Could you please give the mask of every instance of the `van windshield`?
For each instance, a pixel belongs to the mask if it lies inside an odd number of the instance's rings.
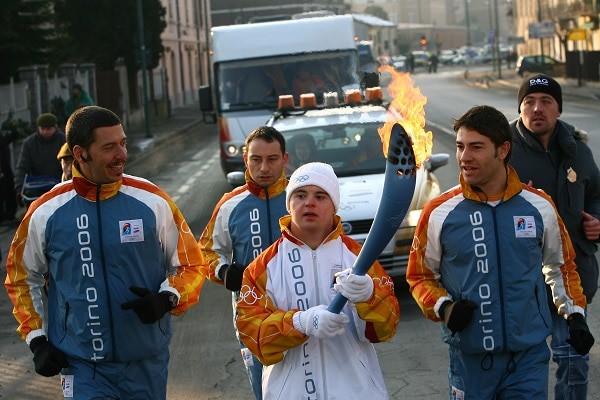
[[[221,63],[216,66],[216,77],[219,88],[218,93],[218,102],[220,111],[238,111],[255,109],[276,108],[278,96],[284,94],[293,94],[297,106],[300,93],[314,92],[319,100],[325,92],[338,92],[338,96],[342,98],[344,89],[358,89],[360,81],[358,75],[357,54],[355,50],[281,56],[247,60],[241,60]]]

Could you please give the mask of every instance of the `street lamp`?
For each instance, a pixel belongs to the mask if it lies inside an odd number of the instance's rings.
[[[152,137],[150,117],[148,97],[148,92],[146,56],[146,49],[144,35],[144,26],[141,0],[137,0],[137,8],[138,30],[140,46],[140,57],[142,73],[143,101],[146,133],[146,137],[148,138]]]
[[[470,23],[469,10],[469,6],[470,0],[465,0],[465,19],[467,34],[467,41],[466,45],[471,47],[472,43],[471,40]]]
[[[494,46],[495,52],[498,57],[498,79],[502,79],[501,67],[501,63],[498,39],[499,31],[498,5],[498,4],[497,0],[494,0],[495,22],[494,35],[495,41]]]
[[[497,39],[496,37],[496,33],[495,31],[493,37],[494,41],[493,43],[489,43],[491,41],[489,40],[490,36],[489,33],[494,30],[494,25],[492,19],[492,7],[491,0],[486,0],[486,3],[488,10],[489,25],[488,32],[488,43],[492,46],[492,58],[493,68],[495,72],[496,70],[496,62],[501,62],[499,55],[499,54],[496,53],[495,43]]]

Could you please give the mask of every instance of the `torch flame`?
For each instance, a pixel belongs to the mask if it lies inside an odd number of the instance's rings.
[[[389,141],[393,125],[399,122],[409,135],[412,141],[416,164],[418,168],[423,161],[429,157],[432,151],[433,143],[433,136],[431,131],[424,131],[425,121],[425,114],[424,107],[427,102],[427,97],[422,94],[419,88],[414,87],[414,82],[409,73],[397,72],[393,67],[386,65],[379,68],[379,71],[388,72],[392,75],[392,80],[387,89],[390,96],[393,99],[388,109],[388,120],[378,130],[380,136],[383,144],[383,155],[387,156]]]

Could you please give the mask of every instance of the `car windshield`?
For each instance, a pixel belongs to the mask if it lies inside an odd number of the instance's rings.
[[[338,177],[385,173],[385,160],[382,149],[382,143],[377,130],[381,125],[381,123],[370,122],[366,123],[332,125],[294,130],[282,132],[286,140],[286,146],[289,156],[287,175],[291,175],[294,170],[306,162],[320,161],[330,164]]]
[[[236,61],[218,64],[216,68],[216,76],[219,87],[219,96],[218,103],[221,111],[238,111],[256,109],[275,109],[277,102],[278,96],[282,94],[291,94],[297,97],[299,90],[304,90],[306,83],[316,93],[318,99],[325,92],[335,91],[342,95],[344,89],[359,87],[357,56],[355,51],[347,50],[312,54],[290,55],[257,59]],[[298,84],[299,76],[303,78],[304,85]]]

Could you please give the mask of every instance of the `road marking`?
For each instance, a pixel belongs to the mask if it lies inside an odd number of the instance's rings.
[[[201,151],[192,157],[196,161],[187,163],[183,166],[178,169],[178,174],[184,174],[191,169],[197,171],[187,179],[186,182],[177,189],[177,195],[176,195],[178,199],[184,194],[189,191],[191,186],[193,186],[194,182],[205,173],[208,169],[212,168],[214,164],[218,157],[217,155],[213,155],[207,162],[202,162],[201,157]]]
[[[428,120],[426,122],[427,127],[428,126],[430,126],[436,129],[436,130],[440,130],[445,133],[452,136],[455,136],[455,132],[454,131],[443,126],[432,122]]]

